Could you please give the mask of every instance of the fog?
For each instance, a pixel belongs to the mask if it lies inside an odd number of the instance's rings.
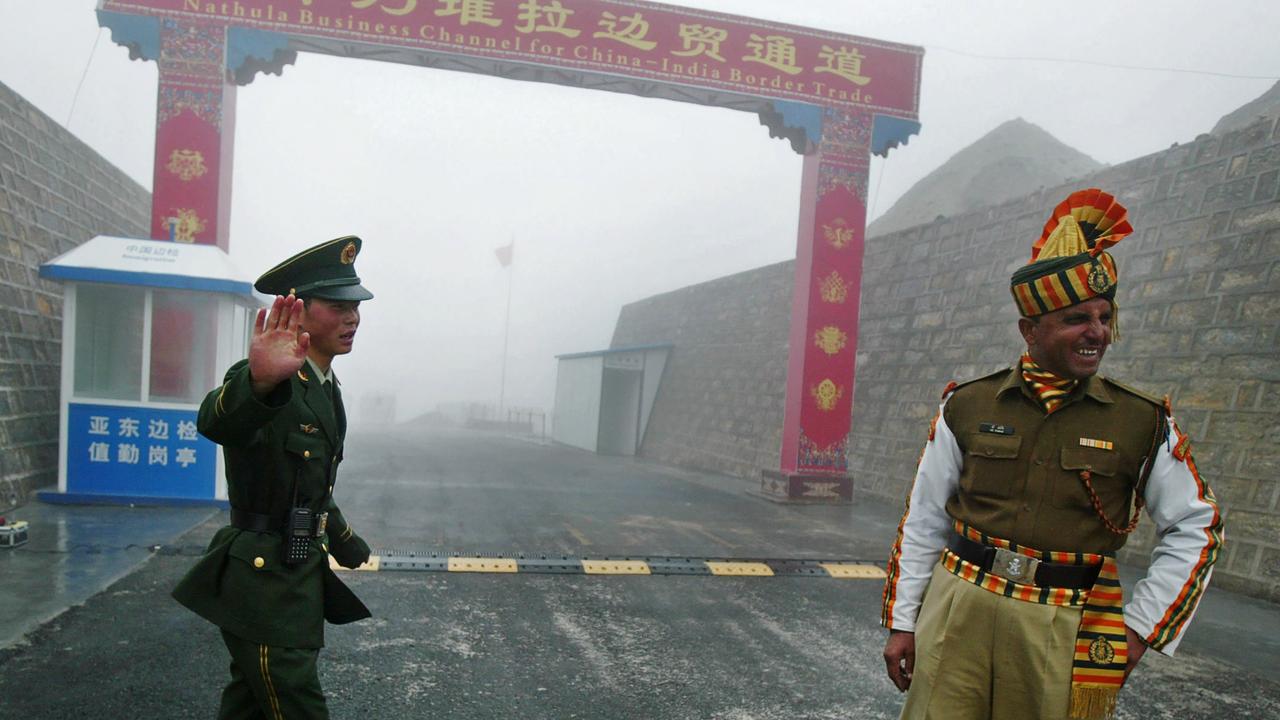
[[[551,409],[556,354],[607,347],[620,307],[643,297],[794,257],[801,158],[745,112],[423,68],[304,54],[280,76],[261,76],[238,90],[230,252],[248,278],[307,245],[349,233],[365,239],[357,270],[376,298],[366,304],[354,353],[334,363],[352,405],[372,392],[395,392],[401,420],[449,402],[498,402],[508,284],[511,298],[506,404]],[[1225,114],[1264,92],[1280,75],[1280,5],[1270,2],[1088,2],[1070,4],[995,2],[689,0],[683,5],[925,46],[919,137],[872,162],[869,201],[872,218],[947,158],[1006,120],[1021,116],[1100,162],[1114,164],[1196,138]],[[0,79],[145,186],[151,186],[157,74],[154,62],[133,61],[96,23],[93,0],[0,0]],[[514,263],[500,268],[493,250],[514,241]]]

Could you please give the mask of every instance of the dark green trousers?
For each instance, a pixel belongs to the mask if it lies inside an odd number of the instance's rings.
[[[224,631],[222,637],[231,657],[230,671],[231,681],[222,692],[218,720],[328,720],[329,715],[317,672],[318,649],[283,648],[250,642]]]

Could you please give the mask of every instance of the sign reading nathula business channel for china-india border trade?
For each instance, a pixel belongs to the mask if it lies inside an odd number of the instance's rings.
[[[234,27],[248,27],[290,35],[318,36],[616,75],[824,105],[862,108],[912,118],[916,116],[922,51],[915,47],[717,13],[631,0],[102,0],[103,11],[212,20]]]

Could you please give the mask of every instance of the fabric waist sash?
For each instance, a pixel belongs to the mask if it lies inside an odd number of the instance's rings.
[[[1113,717],[1120,688],[1124,681],[1128,652],[1122,604],[1123,598],[1115,558],[1110,555],[1034,550],[984,533],[957,520],[954,526],[956,534],[941,558],[942,565],[955,575],[988,591],[1019,600],[1063,606],[1083,606],[1073,657],[1070,717],[1085,720],[1101,720]]]
[[[983,571],[1011,580],[1040,587],[1082,589],[1092,587],[1099,573],[1100,564],[1075,564],[1043,561],[1037,557],[982,543],[955,532],[949,542],[947,549],[966,562],[971,563]]]

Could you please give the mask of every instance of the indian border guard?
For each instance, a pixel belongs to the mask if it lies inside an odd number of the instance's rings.
[[[313,247],[280,263],[255,281],[257,291],[276,296],[270,308],[258,310],[248,357],[232,365],[223,384],[205,396],[198,415],[198,430],[224,448],[231,523],[217,532],[202,557],[172,592],[176,600],[219,627],[231,658],[231,680],[222,693],[218,718],[328,718],[326,703],[317,674],[317,656],[324,642],[324,621],[341,624],[369,617],[370,612],[330,569],[330,555],[343,567],[356,568],[369,559],[370,549],[343,516],[334,500],[334,485],[342,458],[346,419],[341,395],[330,365],[335,356],[350,353],[360,320],[359,303],[374,296],[362,286],[353,265],[362,245],[358,237],[344,237]]]
[[[1125,208],[1098,188],[1074,192],[1055,209],[1032,249],[1031,262],[1012,273],[1011,286],[1026,350],[1015,366],[946,390],[913,482],[888,566],[881,621],[890,631],[884,652],[889,678],[907,695],[902,718],[992,719],[1110,718],[1122,684],[1148,648],[1172,655],[1194,613],[1224,539],[1216,498],[1197,471],[1188,440],[1175,423],[1169,405],[1097,374],[1104,354],[1117,334],[1117,265],[1107,249],[1132,231]],[[1124,605],[1114,557],[1146,510],[1159,538],[1147,573]]]

